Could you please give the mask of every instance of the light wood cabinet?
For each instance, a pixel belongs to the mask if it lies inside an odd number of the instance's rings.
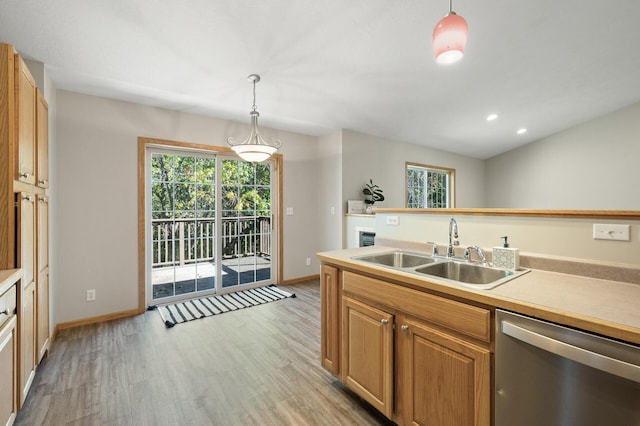
[[[321,362],[323,367],[336,376],[340,376],[340,332],[341,298],[342,296],[339,270],[335,267],[327,265],[321,265],[321,272],[320,292],[321,304]]]
[[[12,190],[14,180],[17,175],[16,127],[15,110],[15,54],[12,46],[0,43],[0,269],[14,269],[16,264],[15,245],[15,198]]]
[[[16,180],[32,185],[36,183],[36,85],[34,80],[26,65],[20,56],[16,53],[15,58],[15,75],[16,93],[15,97],[17,116],[17,133],[18,155],[18,163]]]
[[[18,343],[17,330],[17,317],[16,313],[17,297],[16,287],[20,285],[19,280],[19,273],[9,277],[8,271],[0,272],[0,425],[11,425],[15,418],[18,407],[17,396],[17,347]]]
[[[44,97],[40,91],[36,90],[37,95],[36,112],[36,180],[38,186],[45,189],[49,187],[48,144],[48,105]]]
[[[17,347],[16,324],[16,317],[14,314],[11,319],[7,323],[0,327],[0,424],[4,425],[8,425],[12,424],[17,412],[16,383],[17,359],[16,361]]]
[[[19,293],[19,298],[18,302],[20,307],[18,314],[18,327],[20,331],[19,351],[20,357],[19,389],[20,393],[19,397],[19,408],[23,405],[28,393],[35,374],[36,361],[35,348],[36,301],[36,290],[35,281],[23,287]]]
[[[18,265],[23,271],[23,282],[25,287],[36,281],[36,253],[35,249],[36,237],[36,215],[35,217],[36,194],[31,192],[24,191],[16,194],[16,204],[18,207],[18,223],[19,229],[17,243],[19,248],[18,253]]]
[[[25,400],[35,373],[36,361],[36,331],[37,321],[36,276],[36,219],[35,194],[28,192],[16,193],[18,210],[18,236],[17,240],[18,246],[18,266],[23,270],[23,276],[21,289],[18,293],[18,306],[19,352],[20,356],[19,371],[19,379],[20,395],[19,406],[21,407]]]
[[[391,418],[393,411],[393,325],[394,315],[347,297],[343,297],[342,334],[342,371],[345,384],[387,417]]]
[[[409,425],[469,426],[490,426],[490,351],[434,328],[426,322],[401,317],[398,322],[400,330],[397,334],[398,342],[398,394],[401,398],[400,406],[403,423]]]
[[[477,426],[489,426],[491,421],[491,369],[492,325],[490,309],[441,296],[361,274],[335,268],[331,273],[342,277],[342,312],[340,328],[341,361],[339,378],[352,390],[389,418],[401,425]]]
[[[49,259],[48,255],[49,203],[49,197],[44,195],[37,195],[38,201],[36,204],[37,216],[37,255],[36,262],[37,277],[36,281],[37,319],[36,336],[37,360],[38,364],[48,352],[50,328],[49,323]]]
[[[16,345],[17,354],[11,370],[16,382],[16,408],[20,408],[26,397],[35,373],[36,365],[47,353],[49,346],[49,264],[48,241],[48,198],[45,192],[49,185],[48,148],[48,106],[25,63],[11,45],[0,44],[0,269],[22,268],[22,279],[17,292],[17,310],[15,330],[12,344]]]

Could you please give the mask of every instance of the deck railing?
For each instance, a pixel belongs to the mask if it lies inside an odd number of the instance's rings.
[[[152,219],[153,252],[152,267],[187,265],[191,263],[214,260],[216,252],[216,219],[188,219]],[[271,253],[271,221],[269,216],[247,216],[236,218],[222,218],[222,257],[227,258],[258,255],[268,257]]]

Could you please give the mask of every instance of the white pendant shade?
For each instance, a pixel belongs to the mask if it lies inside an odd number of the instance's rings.
[[[258,125],[258,120],[259,114],[255,102],[255,85],[260,79],[259,75],[253,74],[247,78],[253,83],[253,108],[250,113],[251,121],[251,130],[249,136],[242,142],[235,142],[234,137],[228,137],[227,141],[233,151],[237,154],[244,160],[250,162],[262,162],[268,159],[280,148],[282,144],[280,140],[276,139],[270,144],[266,142],[259,132]]]

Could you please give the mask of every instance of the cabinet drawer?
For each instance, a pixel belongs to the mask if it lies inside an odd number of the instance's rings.
[[[349,293],[429,321],[490,344],[491,338],[491,316],[489,310],[405,287],[380,280],[345,271],[343,275],[343,291]]]
[[[16,312],[16,287],[14,284],[12,287],[0,296],[0,327],[11,318]]]

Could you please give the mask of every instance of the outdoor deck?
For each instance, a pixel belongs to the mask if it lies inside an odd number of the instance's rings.
[[[163,298],[182,295],[215,288],[216,258],[221,258],[222,275],[222,288],[269,280],[271,276],[271,216],[243,216],[221,218],[221,252],[216,251],[216,218],[200,218],[152,219],[152,233],[153,238],[152,255],[152,298],[161,302]]]
[[[164,297],[192,293],[198,291],[213,289],[216,267],[214,261],[190,264],[175,267],[157,267],[152,270],[153,296],[154,300]],[[267,256],[246,256],[222,260],[222,287],[224,288],[241,284],[270,280],[271,276],[271,259]],[[175,278],[175,293],[173,287]]]

